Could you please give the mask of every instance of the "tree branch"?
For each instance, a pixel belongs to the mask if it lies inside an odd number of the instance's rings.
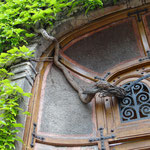
[[[42,35],[46,40],[53,41],[55,42],[55,49],[54,60],[54,64],[60,69],[61,69],[65,76],[67,80],[70,84],[78,93],[80,100],[84,103],[88,103],[94,98],[95,94],[99,92],[104,96],[112,96],[121,97],[121,98],[125,96],[125,90],[123,88],[112,85],[109,83],[105,81],[100,80],[97,82],[91,87],[89,88],[88,86],[86,89],[82,89],[78,84],[73,78],[69,71],[68,71],[64,65],[60,63],[58,57],[59,57],[59,53],[60,47],[58,40],[54,37],[49,35],[48,34],[45,29],[39,29],[34,31],[38,32],[36,33],[41,33]]]

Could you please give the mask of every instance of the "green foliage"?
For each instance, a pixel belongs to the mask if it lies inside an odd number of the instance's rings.
[[[29,51],[25,46],[23,46],[19,48],[20,49],[14,48],[10,50],[6,52],[8,53],[1,53],[0,58],[0,149],[3,150],[11,150],[15,149],[14,143],[16,140],[21,141],[23,141],[18,137],[16,135],[17,132],[18,134],[19,130],[15,128],[21,128],[24,126],[23,125],[16,122],[16,117],[22,110],[23,114],[30,114],[27,112],[23,112],[23,111],[19,106],[18,101],[22,99],[23,96],[25,96],[29,97],[31,95],[28,93],[24,93],[22,89],[16,84],[13,84],[10,79],[13,74],[13,73],[8,72],[6,69],[10,63],[15,63],[17,59],[19,59],[21,58],[25,60],[31,57],[32,57],[32,55],[33,51]]]
[[[102,0],[76,0],[78,1],[73,1],[72,5],[71,10],[79,6],[83,8],[84,9],[86,14],[87,14],[89,10],[93,10],[99,7],[102,7],[103,5],[103,4]]]
[[[29,51],[29,49],[27,47],[23,46],[21,47],[19,47],[19,49],[15,47],[7,51],[7,53],[1,53],[0,58],[0,67],[6,67],[14,63],[19,59],[27,60],[31,57],[33,57],[33,51]]]
[[[53,25],[54,21],[57,19],[58,15],[64,12],[66,9],[68,13],[76,7],[80,7],[86,9],[86,14],[89,10],[97,8],[98,7],[102,7],[102,0],[5,0],[5,2],[0,1],[0,52],[5,51],[15,46],[26,44],[28,44],[28,39],[34,36],[35,36],[34,29],[36,22],[40,21],[44,26],[47,25]]]

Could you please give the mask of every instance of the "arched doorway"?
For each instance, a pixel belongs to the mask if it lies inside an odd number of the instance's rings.
[[[51,63],[46,62],[43,66],[42,70],[36,80],[33,90],[33,94],[30,108],[32,115],[30,120],[27,125],[29,133],[25,137],[25,141],[27,141],[27,149],[43,150],[60,149],[86,149],[90,150],[105,149],[146,149],[150,148],[149,129],[149,112],[147,107],[145,110],[147,117],[136,118],[136,115],[130,119],[123,115],[124,108],[122,104],[124,100],[119,100],[114,98],[106,97],[103,99],[96,95],[92,102],[87,105],[83,104],[79,99],[77,94],[67,82],[60,70]],[[143,76],[149,73],[149,27],[148,21],[150,17],[149,12],[149,7],[142,7],[137,9],[133,9],[109,15],[96,21],[65,36],[60,42],[62,49],[60,52],[60,60],[71,72],[76,81],[83,86],[91,83],[96,80],[95,77],[98,76],[114,84],[122,86],[134,81]],[[140,84],[147,88],[146,92],[149,92],[149,78],[142,80]],[[140,110],[135,110],[141,113],[143,109],[141,107]],[[149,100],[146,102],[149,107]]]

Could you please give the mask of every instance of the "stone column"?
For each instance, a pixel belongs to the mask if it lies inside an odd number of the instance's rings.
[[[31,93],[31,91],[36,75],[37,74],[35,69],[31,63],[29,62],[23,62],[25,63],[21,63],[11,67],[11,72],[15,74],[12,78],[12,82],[19,84],[17,85],[20,86],[23,90],[23,91],[27,93]],[[21,99],[19,102],[20,106],[24,111],[28,111],[28,106],[30,98],[26,97],[24,97],[22,101]],[[26,120],[27,116],[20,113],[17,117],[17,122],[23,124],[24,127],[25,127]],[[22,143],[20,142],[16,142],[16,150],[21,150],[22,148]],[[21,137],[22,140],[23,138],[24,132],[24,128],[22,128],[20,129],[19,127],[20,132],[17,136]]]

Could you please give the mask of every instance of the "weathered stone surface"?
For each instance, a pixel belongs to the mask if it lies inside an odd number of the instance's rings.
[[[26,47],[30,48],[28,49],[31,51],[36,49],[38,45],[38,43],[33,43],[35,44],[32,44]]]
[[[89,21],[87,15],[83,14],[72,18],[71,20],[71,24],[74,30],[75,29],[79,27],[88,23]]]
[[[28,80],[25,79],[27,78],[21,78],[23,79],[19,79],[15,81],[22,89],[23,87],[24,92],[26,92],[30,93],[32,88],[33,87],[29,84]],[[24,111],[28,111],[29,98],[28,97],[24,97],[24,99],[19,101],[19,105],[21,109],[22,108]],[[17,117],[17,122],[23,124],[23,125],[25,128],[26,118],[27,116],[22,114],[22,112],[20,112],[20,113]],[[20,139],[23,139],[24,132],[24,128],[19,128],[17,128],[21,131],[16,135],[22,138]],[[17,142],[15,143],[16,147],[16,150],[21,150],[22,148],[22,144],[21,142]]]
[[[35,150],[98,150],[98,146],[91,146],[77,147],[59,147],[47,145],[36,143],[35,148]]]
[[[92,21],[99,18],[104,16],[107,15],[108,15],[112,13],[117,12],[122,10],[127,9],[127,5],[125,4],[122,4],[113,6],[109,7],[111,6],[104,8],[92,11],[89,12],[87,16],[88,16],[88,20],[91,21]]]
[[[64,20],[60,23],[59,23],[56,25],[51,33],[51,34],[57,38],[61,37],[62,36],[67,33],[73,29],[70,19],[66,20]]]
[[[36,72],[34,68],[31,63],[27,62],[23,63],[22,63],[11,67],[11,73],[12,71],[15,75],[12,78],[12,82],[16,83],[22,88],[24,92],[30,93],[33,85],[36,74]],[[29,99],[31,98],[25,97],[24,96],[23,100],[20,100],[19,102],[19,106],[25,111],[29,110],[28,109]],[[26,117],[26,116],[20,113],[21,114],[17,116],[17,121],[18,123],[22,123],[25,127]],[[21,150],[22,148],[22,143],[18,142],[14,143],[16,144],[16,150]],[[23,139],[24,132],[24,128],[19,128],[19,129],[21,132],[17,135]]]
[[[86,105],[81,102],[76,92],[69,84],[66,80],[64,76],[60,71],[60,70],[54,67],[53,67],[49,73],[47,77],[45,91],[44,99],[40,100],[42,101],[41,107],[42,105],[42,112],[39,132],[43,132],[48,134],[67,135],[83,135],[84,138],[84,134],[89,134],[93,133],[94,123],[93,125],[92,118],[92,103]]]
[[[142,5],[142,0],[132,0],[127,3],[128,4],[128,8],[132,8],[137,7]]]
[[[12,80],[17,80],[21,78],[26,78],[31,85],[32,86],[36,75],[36,71],[32,65],[31,63],[27,62],[23,63],[22,63],[11,67],[11,72],[15,74],[11,79]]]
[[[49,47],[52,42],[51,42],[47,40],[42,37],[39,39],[39,41],[35,54],[35,58],[39,58],[45,50]]]
[[[146,3],[150,3],[150,0],[146,0]]]
[[[49,41],[45,39],[42,37],[39,38],[38,36],[37,39],[36,38],[35,43],[31,44],[32,45],[26,46],[30,49],[28,50],[35,50],[34,57],[35,59],[40,58],[40,57],[44,52],[50,45],[52,42],[53,41]],[[32,62],[33,66],[36,66],[36,63],[34,62]]]
[[[34,57],[35,59],[41,56],[42,54],[43,53],[39,51],[42,51],[38,49],[38,43],[34,42],[36,43],[30,44],[32,45],[27,46],[31,52],[32,51],[34,50],[35,52],[34,53]],[[30,61],[34,68],[35,68],[37,64],[38,63],[34,61]],[[44,51],[45,51],[45,50],[44,49]]]

